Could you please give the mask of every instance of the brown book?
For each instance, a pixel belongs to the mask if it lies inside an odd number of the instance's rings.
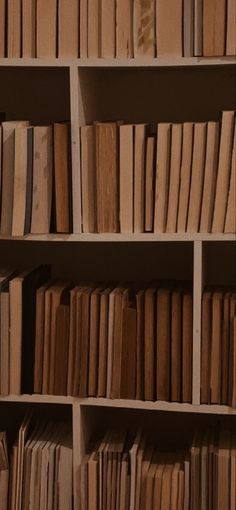
[[[0,0],[0,58],[4,58],[6,56],[5,53],[5,26],[6,18],[5,20],[6,12],[6,7],[5,0]]]
[[[31,229],[31,233],[36,234],[48,234],[50,231],[52,200],[52,188],[53,158],[52,135],[52,128],[50,127],[39,126],[34,128],[34,150],[33,173],[33,185],[32,208]]]
[[[7,289],[5,290],[2,289],[0,293],[0,349],[0,391],[1,395],[9,395],[9,381],[10,359],[10,307],[9,288],[7,284]]]
[[[230,346],[229,342],[230,338],[229,339],[230,333],[230,292],[224,293],[223,300],[222,332],[221,353],[221,404],[228,405],[229,383],[229,371],[228,373],[229,365],[229,354]]]
[[[192,294],[185,291],[183,295],[182,310],[182,401],[191,403],[192,399],[192,362],[193,340],[193,301]]]
[[[141,483],[140,506],[143,510],[145,508],[146,496],[146,484],[148,472],[154,457],[155,459],[155,455],[152,447],[150,446],[146,446],[144,452],[142,461],[141,476]]]
[[[49,283],[37,289],[36,298],[36,315],[35,338],[35,349],[34,372],[34,393],[42,393],[43,375],[44,351],[44,339],[45,317],[45,293],[48,288],[50,284]]]
[[[230,432],[227,430],[220,430],[219,435],[218,449],[217,456],[218,460],[217,473],[217,478],[218,482],[216,488],[217,498],[217,502],[218,508],[229,508],[230,494]]]
[[[167,215],[168,200],[169,178],[170,149],[171,133],[171,125],[166,123],[160,123],[157,127],[157,147],[156,170],[155,196],[154,213],[154,233],[161,233],[165,232]]]
[[[67,395],[73,395],[73,389],[75,374],[75,366],[76,348],[78,345],[78,339],[77,324],[78,320],[77,313],[77,293],[80,289],[80,287],[74,287],[70,292],[70,316],[69,339],[69,349],[68,364],[67,387]]]
[[[8,58],[21,58],[21,0],[7,0],[7,54]]]
[[[156,455],[156,459],[153,459],[151,464],[150,464],[148,472],[146,477],[145,492],[145,505],[144,510],[148,510],[153,507],[153,493],[155,477],[157,466],[157,457]]]
[[[116,296],[120,291],[120,287],[117,287],[109,292],[109,304],[108,327],[108,336],[107,359],[107,379],[106,394],[107,398],[110,398],[111,392],[112,377],[113,369],[113,360],[114,338],[114,326],[115,308]]]
[[[88,0],[88,57],[96,58],[100,57],[101,51],[101,21],[100,0]]]
[[[144,296],[144,290],[137,291],[136,298],[137,322],[137,346],[136,369],[136,394],[135,398],[141,401],[144,397]]]
[[[124,398],[135,399],[136,393],[136,361],[137,339],[136,329],[137,317],[137,313],[135,308],[130,306],[123,309],[122,326],[122,341],[121,364],[121,377],[120,394],[120,398]]]
[[[58,57],[61,58],[78,58],[79,52],[79,39],[78,41],[79,33],[79,0],[70,0],[70,3],[66,0],[59,0],[58,5]]]
[[[169,461],[165,466],[162,477],[162,484],[161,505],[161,510],[166,510],[164,509],[170,508],[171,498],[171,490],[172,478],[173,468],[174,468],[173,464]]]
[[[36,0],[22,0],[22,58],[32,58],[36,57]]]
[[[98,360],[99,338],[100,316],[100,304],[102,288],[97,288],[91,293],[90,304],[90,326],[89,349],[89,359],[88,363],[89,367],[88,378],[88,396],[93,396],[94,398],[97,394],[98,372]]]
[[[202,56],[203,54],[203,4],[204,0],[194,0],[194,56]]]
[[[111,384],[111,398],[120,398],[121,378],[122,349],[122,321],[124,309],[127,305],[129,297],[129,290],[125,288],[121,288],[119,292],[115,296],[114,321],[114,333],[113,356],[113,368]]]
[[[236,486],[236,436],[232,434],[231,438],[231,442],[230,463],[230,471],[231,475],[230,484],[230,509],[234,509],[233,508],[235,504]]]
[[[145,157],[146,135],[146,126],[143,124],[135,124],[134,127],[134,199],[134,232],[137,233],[144,232],[144,224],[145,202]]]
[[[100,303],[100,308],[99,331],[99,340],[98,363],[98,380],[97,397],[106,397],[107,381],[107,358],[108,336],[108,326],[109,304],[109,294],[111,289],[107,288],[101,292]],[[116,360],[116,368],[118,371],[118,360]]]
[[[188,204],[190,191],[191,173],[192,167],[192,153],[193,145],[194,127],[194,123],[183,123],[183,132],[182,153],[180,175],[180,185],[179,194],[178,211],[177,228],[177,232],[185,232],[186,228],[188,208]]]
[[[69,233],[70,231],[71,197],[71,182],[69,154],[69,133],[67,124],[58,124],[54,124],[54,164],[55,186],[56,216],[56,231],[59,233]]]
[[[178,504],[179,502],[179,475],[181,468],[181,463],[177,461],[173,465],[172,477],[171,482],[171,493],[170,510],[175,510],[179,508]],[[184,506],[179,507],[182,509],[183,507]]]
[[[133,189],[134,183],[133,160],[133,125],[119,125],[119,141],[120,145],[119,150],[119,167],[120,189],[119,187],[120,195],[119,205],[120,213],[120,231],[124,233],[133,233]]]
[[[66,395],[67,376],[68,362],[68,356],[69,334],[69,318],[70,320],[69,306],[62,304],[57,307],[56,312],[56,334],[55,357],[54,382],[53,395]]]
[[[116,5],[116,58],[133,58],[133,32],[132,28],[133,14],[133,5],[132,0],[117,0]]]
[[[231,335],[232,339],[231,341],[233,349],[232,370],[232,398],[229,404],[231,404],[233,408],[236,408],[236,378],[235,374],[236,370],[236,302],[235,304],[235,314],[233,317],[231,327]]]
[[[162,484],[162,479],[165,466],[163,463],[159,463],[157,468],[156,470],[154,483],[153,494],[153,508],[161,509],[161,504]]]
[[[183,15],[182,8],[182,0],[158,0],[156,7],[156,27],[157,49],[157,57],[167,56],[182,57],[182,19]]]
[[[190,451],[190,506],[191,510],[199,510],[201,503],[201,476],[200,478],[201,472],[200,457],[201,449],[202,435],[201,430],[195,433],[192,445]]]
[[[37,25],[36,48],[36,53],[38,58],[53,58],[57,57],[56,50],[57,52],[56,44],[57,22],[57,0],[37,0]]]
[[[115,10],[116,12],[115,0],[101,0],[101,58],[114,58],[115,56]]]
[[[211,292],[204,292],[202,299],[202,324],[201,331],[202,329],[201,346],[201,404],[210,404],[210,385],[211,359],[211,349],[212,327],[212,296]]]
[[[95,156],[95,126],[83,126],[81,129],[81,168],[82,190],[82,213],[83,233],[92,233],[97,231],[97,222],[96,199],[96,176],[95,167],[96,163]]]
[[[154,355],[155,351],[155,295],[156,291],[154,288],[150,288],[145,291],[144,302],[144,400],[155,400],[156,395],[155,388],[155,359]]]
[[[25,232],[26,201],[27,185],[28,156],[28,129],[33,129],[25,127],[19,127],[15,129],[15,134],[14,167],[13,199],[12,226],[12,236],[23,236]]]
[[[182,333],[183,329],[182,320],[182,296],[180,290],[172,291],[171,300],[171,393],[171,401],[181,402],[182,371],[181,369],[182,349]]]
[[[170,164],[170,178],[169,185],[168,202],[167,217],[166,232],[171,233],[176,232],[177,228],[177,224],[178,204],[179,200],[180,180],[181,161],[182,147],[182,142],[183,130],[181,124],[173,124],[172,127],[171,145]]]
[[[219,144],[220,127],[218,122],[208,122],[207,127],[206,155],[205,163],[204,178],[203,188],[202,203],[201,211],[200,232],[211,232],[211,228],[213,215],[214,204],[216,185],[218,164]]]
[[[229,335],[229,346],[228,369],[228,405],[232,405],[233,403],[234,394],[236,386],[235,385],[235,375],[236,353],[235,347],[234,328],[234,317],[236,313],[236,294],[232,293],[230,297],[229,321],[230,322]],[[236,398],[233,404],[236,405]]]
[[[236,126],[235,124],[234,133],[234,138],[232,154],[231,165],[231,172],[229,189],[227,203],[225,223],[224,230],[225,233],[235,233],[236,231],[236,174]]]
[[[91,293],[93,289],[91,288],[85,288],[82,297],[82,305],[81,303],[82,309],[81,311],[82,315],[81,340],[80,365],[80,379],[79,390],[78,397],[88,397],[88,367],[89,345],[89,338],[90,300]]]
[[[158,289],[157,294],[157,314],[156,325],[157,329],[156,334],[156,349],[157,355],[156,368],[156,384],[157,400],[169,401],[170,397],[170,374],[171,352],[170,334],[171,332],[171,293],[169,289]]]
[[[80,58],[87,58],[88,56],[88,0],[80,0],[80,12],[79,17],[80,25],[79,36],[80,34],[79,52]]]
[[[155,138],[151,136],[147,137],[146,153],[145,176],[145,232],[153,232],[154,207],[154,156],[155,142]]]
[[[214,215],[213,213],[212,233],[218,233],[223,232],[224,228],[227,204],[230,176],[232,152],[234,126],[235,120],[235,112],[231,111],[224,111],[222,115],[220,145],[218,169],[215,198]]]
[[[96,161],[97,183],[97,210],[98,232],[103,233],[109,232],[112,233],[118,232],[119,228],[118,205],[119,200],[118,193],[118,164],[117,157],[118,153],[117,148],[117,127],[116,123],[99,123],[95,125],[96,139]]]
[[[221,56],[225,55],[226,35],[226,6],[227,0],[203,0],[203,56]]]
[[[236,4],[235,0],[227,0],[227,16],[226,37],[226,55],[231,55],[235,56],[236,54]]]
[[[136,510],[140,510],[141,500],[141,486],[142,464],[145,450],[146,446],[146,437],[143,435],[140,442],[138,446],[136,461],[136,474],[135,495],[135,508]]]
[[[138,0],[134,2],[133,11],[133,24],[134,46],[134,57],[148,56],[149,57],[155,57],[156,53],[155,34],[155,28],[154,24],[155,20],[155,4],[154,0],[150,0],[149,2],[142,2],[142,0]]]
[[[189,203],[188,209],[187,230],[189,232],[198,232],[200,224],[200,220],[202,197],[203,186],[204,172],[205,162],[206,140],[206,123],[196,123],[194,130],[194,138],[193,153],[192,170]]]
[[[178,484],[178,504],[177,508],[178,510],[182,510],[183,508],[185,494],[184,479],[184,472],[182,469],[179,471]]]
[[[88,509],[91,510],[97,510],[98,506],[98,458],[97,453],[95,450],[90,456],[88,462],[88,488],[89,486],[88,495]]]
[[[184,0],[183,3],[183,56],[186,57],[193,57],[194,51],[194,0]]]
[[[78,287],[77,292],[76,290],[75,305],[74,312],[75,316],[74,344],[72,369],[71,371],[73,375],[72,384],[72,388],[71,392],[73,396],[78,396],[79,392],[80,385],[81,367],[81,357],[82,335],[82,325],[83,321],[82,312],[82,298],[86,288],[84,287]],[[69,349],[70,351],[71,344],[69,344]],[[70,363],[70,356],[69,361]]]
[[[222,312],[223,296],[221,292],[214,292],[212,298],[212,327],[211,350],[211,371],[210,378],[211,400],[211,404],[220,404],[221,378],[221,350],[222,328]]]

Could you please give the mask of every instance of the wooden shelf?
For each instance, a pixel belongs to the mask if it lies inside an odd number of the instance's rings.
[[[5,235],[0,236],[0,241],[8,240],[11,241],[20,241],[65,242],[143,242],[189,242],[200,241],[204,242],[219,241],[236,241],[236,234],[211,234],[191,233],[181,234],[177,233],[171,234],[155,234],[151,233],[129,234],[118,233],[116,234],[85,234],[42,234],[41,235],[31,234],[21,237],[3,236]]]

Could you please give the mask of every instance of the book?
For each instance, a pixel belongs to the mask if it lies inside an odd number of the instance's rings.
[[[154,233],[160,233],[165,232],[167,215],[168,200],[169,178],[170,151],[171,133],[171,125],[167,123],[160,123],[157,127],[157,146],[156,169],[155,195],[154,212]]]
[[[122,325],[122,341],[121,364],[121,374],[120,395],[120,399],[124,398],[135,399],[136,393],[136,351],[137,347],[136,338],[136,333],[137,313],[135,308],[130,306],[126,306],[123,310]],[[129,370],[126,368],[129,367]]]
[[[7,0],[7,54],[8,58],[21,58],[21,0]]]
[[[145,177],[145,232],[152,232],[153,230],[154,204],[154,169],[155,159],[154,161],[155,153],[155,140],[153,136],[148,136],[146,142],[146,154]]]
[[[96,163],[95,144],[95,126],[83,126],[81,129],[81,170],[82,192],[82,210],[83,232],[88,233],[92,233],[97,231],[97,222],[96,199],[96,176],[95,167]]]
[[[133,7],[132,0],[117,0],[116,7],[116,58],[133,58],[133,32],[132,28],[133,18]]]
[[[101,294],[102,288],[97,287],[91,294],[90,305],[90,321],[89,356],[89,360],[88,364],[89,368],[88,381],[88,396],[96,396],[97,392],[98,372],[98,360],[99,338],[99,332],[100,312],[100,308]],[[110,305],[109,307],[109,313],[110,311]]]
[[[69,156],[69,128],[67,124],[63,124],[55,123],[53,128],[54,132],[54,165],[55,187],[56,217],[56,232],[61,233],[69,233],[71,224],[70,218],[71,208],[71,172]]]
[[[211,362],[211,349],[212,327],[212,296],[211,292],[204,292],[202,299],[202,326],[201,349],[201,403],[206,404],[210,403],[210,384]]]
[[[80,0],[80,4],[79,23],[79,28],[80,26],[79,33],[80,38],[79,43],[79,54],[80,58],[87,58],[88,56],[88,0]]]
[[[219,127],[219,123],[213,122],[208,122],[207,126],[206,157],[205,162],[204,181],[203,186],[202,205],[201,209],[200,232],[211,232],[212,219],[213,215],[215,193],[216,187],[217,174],[218,166],[219,144],[219,138],[220,132]]]
[[[227,1],[225,0],[220,1],[214,0],[203,0],[203,56],[222,56],[225,54],[226,36],[226,7]]]
[[[119,128],[119,193],[120,201],[119,199],[120,219],[120,231],[124,233],[133,233],[133,193],[134,179],[133,156],[133,125],[120,125]]]
[[[144,299],[145,293],[144,295],[145,290],[139,290],[136,294],[137,326],[136,324],[137,332],[137,348],[136,364],[137,362],[136,371],[136,394],[135,398],[141,401],[144,397]]]
[[[192,294],[187,291],[183,291],[182,310],[182,402],[192,402],[192,372],[193,332],[193,301]]]
[[[36,58],[36,0],[22,0],[22,58]]]
[[[171,233],[176,232],[177,226],[177,218],[179,197],[180,177],[181,164],[182,144],[182,124],[172,124],[171,146],[170,151],[171,151],[170,158],[170,178],[169,185],[168,202],[167,213],[166,232]]]
[[[31,233],[36,234],[45,234],[50,232],[52,200],[53,157],[52,136],[52,127],[36,126],[34,129],[34,138],[33,145],[34,149],[33,170],[33,185],[32,208],[31,229]]]
[[[185,232],[186,230],[188,208],[190,189],[192,166],[193,145],[194,129],[194,123],[183,123],[182,153],[181,162],[180,174],[179,197],[178,207],[177,224],[177,232]]]
[[[206,140],[206,123],[196,123],[194,130],[193,155],[192,166],[192,170],[189,201],[187,223],[187,232],[198,232],[200,223],[200,214],[201,210],[202,196],[204,173],[205,162]]]
[[[212,326],[211,349],[211,364],[210,381],[211,403],[216,404],[220,404],[220,396],[221,374],[221,338],[222,316],[222,299],[223,297],[221,292],[214,292],[212,298]]]
[[[134,57],[145,56],[151,57],[155,57],[156,53],[155,36],[155,4],[154,0],[151,0],[147,2],[142,2],[142,0],[137,0],[133,6],[133,43]]]
[[[236,4],[235,0],[227,0],[227,16],[226,37],[226,55],[236,55],[236,27],[235,29],[236,23]]]
[[[108,341],[108,330],[109,302],[109,298],[110,288],[106,288],[101,292],[100,303],[99,331],[99,337],[98,360],[98,372],[97,395],[99,397],[105,397],[107,390],[107,367],[108,359],[107,361]],[[117,358],[116,363],[116,371],[120,370],[119,369],[119,361]],[[117,344],[121,341],[117,338]],[[114,377],[114,371],[111,376]]]
[[[116,11],[115,0],[101,0],[101,58],[115,58],[115,30],[116,18],[115,13]]]
[[[235,215],[236,208],[236,126],[234,129],[234,138],[232,154],[230,180],[227,204],[225,221],[224,230],[225,233],[236,233],[236,213]]]
[[[229,336],[230,334],[230,296],[231,296],[230,292],[226,292],[223,297],[222,312],[222,331],[221,354],[221,404],[228,405],[229,385],[230,385],[229,380],[229,375],[228,371],[229,365],[230,340]]]
[[[182,331],[183,327],[182,322],[182,295],[180,290],[176,290],[172,292],[171,299],[171,317],[170,340],[170,353],[171,351],[170,360],[171,371],[170,378],[171,381],[170,386],[170,395],[171,401],[176,402],[180,402],[182,399],[181,393],[182,381],[181,358],[182,358]]]
[[[182,0],[176,0],[172,1],[168,0],[158,0],[156,3],[156,28],[157,50],[157,56],[160,57],[168,56],[181,57],[182,55],[182,19],[183,15],[182,6]]]
[[[36,313],[35,336],[35,346],[34,369],[34,393],[42,393],[43,375],[44,349],[44,339],[45,317],[45,313],[46,309],[45,304],[45,293],[49,286],[49,282],[48,282],[37,290],[36,295]]]
[[[170,289],[158,289],[157,294],[157,311],[156,334],[156,391],[158,400],[170,400],[171,392],[170,380],[171,372],[171,321],[171,293]]]
[[[194,56],[202,56],[203,54],[203,4],[205,0],[194,0]]]
[[[114,335],[113,354],[112,365],[113,367],[111,383],[111,393],[110,398],[120,398],[121,378],[122,354],[122,337],[123,333],[122,328],[122,322],[124,310],[129,300],[129,289],[121,287],[119,292],[115,296],[114,324]],[[133,327],[133,321],[132,323],[132,329]],[[132,341],[133,344],[133,338]]]
[[[65,304],[62,304],[57,307],[56,314],[56,331],[55,354],[54,386],[52,393],[56,395],[66,395],[67,378],[68,358],[69,334],[69,320],[70,316],[69,311],[69,306]]]
[[[134,204],[134,233],[144,232],[144,218],[145,196],[144,192],[145,188],[145,146],[145,136],[146,126],[143,124],[135,124],[134,127],[134,198],[133,196]]]
[[[101,12],[100,7],[101,9],[101,4],[100,0],[88,0],[88,57],[97,58],[101,56]]]
[[[155,288],[149,288],[145,291],[144,302],[144,400],[154,400],[156,392],[155,389],[155,355],[154,357],[155,349]]]
[[[6,5],[5,0],[0,0],[0,58],[4,58],[5,56],[5,21],[6,9]]]
[[[70,2],[63,0],[59,0],[58,5],[58,58],[78,58],[79,54],[79,0],[70,0]]]
[[[28,130],[33,128],[21,127],[15,128],[15,139],[14,162],[14,173],[13,196],[12,226],[12,236],[23,236],[25,232],[26,203],[27,183],[28,155]]]
[[[57,58],[56,36],[57,37],[57,0],[37,0],[37,23],[36,46],[36,54],[37,58]]]
[[[193,57],[194,51],[194,0],[184,0],[183,5],[183,56],[186,57]]]

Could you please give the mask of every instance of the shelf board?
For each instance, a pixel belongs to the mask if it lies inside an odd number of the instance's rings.
[[[78,400],[73,397],[65,396],[43,395],[37,394],[30,395],[24,394],[22,395],[14,395],[0,396],[0,402],[24,403],[55,404],[71,405],[76,400]]]
[[[236,234],[222,234],[180,233],[167,234],[167,233],[160,234],[148,233],[127,234],[121,233],[113,234],[109,233],[105,234],[87,234],[84,233],[80,234],[39,234],[41,235],[31,234],[19,237],[15,237],[4,235],[0,235],[0,241],[26,241],[59,242],[182,242],[205,241],[236,241]]]
[[[108,58],[106,59],[100,58],[78,59],[68,58],[0,58],[0,66],[4,67],[64,67],[66,68],[74,66],[81,67],[112,67],[116,68],[123,67],[184,67],[219,66],[231,65],[236,64],[236,57],[231,56],[218,57],[220,58],[210,57],[163,57],[155,58],[141,57],[128,59],[120,58]]]

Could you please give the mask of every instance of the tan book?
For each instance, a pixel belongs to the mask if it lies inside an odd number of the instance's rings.
[[[194,129],[194,123],[183,123],[183,132],[182,153],[180,175],[180,183],[179,196],[178,211],[177,228],[177,232],[185,232],[186,230],[188,208],[188,204],[190,191],[190,187],[192,166],[192,157]]]
[[[79,33],[79,0],[70,0],[70,3],[66,0],[59,0],[58,5],[58,58],[78,58],[79,54],[79,39],[78,41]]]
[[[15,129],[15,139],[14,162],[14,173],[13,196],[12,228],[12,236],[23,236],[25,229],[26,202],[27,184],[27,173],[28,145],[28,127],[19,127]]]
[[[133,17],[134,53],[134,57],[148,56],[149,57],[155,57],[156,53],[155,32],[155,4],[154,0],[151,0],[147,2],[143,2],[142,0],[135,0],[133,8]]]
[[[221,352],[222,312],[222,293],[218,292],[214,292],[212,298],[212,327],[211,350],[211,368],[210,379],[211,401],[212,404],[220,404],[221,377]]]
[[[98,506],[98,460],[97,453],[95,450],[90,456],[88,462],[88,488],[89,486],[88,495],[88,510],[97,510]]]
[[[97,288],[91,293],[90,304],[90,324],[89,347],[89,359],[88,364],[89,368],[88,377],[88,396],[93,396],[94,398],[97,394],[98,370],[98,359],[99,337],[100,311],[100,306],[101,294],[102,288]]]
[[[114,333],[113,356],[113,368],[111,386],[111,398],[120,398],[121,378],[122,349],[122,333],[123,335],[122,326],[122,321],[124,310],[128,303],[129,295],[129,289],[121,288],[119,292],[115,295],[114,324]]]
[[[97,231],[97,222],[96,199],[96,176],[95,167],[96,163],[95,154],[95,126],[83,126],[80,131],[81,135],[81,168],[82,190],[82,213],[83,233],[92,233]]]
[[[68,362],[69,333],[69,321],[70,317],[69,306],[62,304],[57,307],[56,314],[56,334],[55,357],[54,381],[54,385],[52,393],[55,395],[66,395],[67,376]]]
[[[133,125],[119,125],[119,170],[120,186],[119,190],[120,194],[119,206],[120,212],[120,231],[124,233],[133,233],[133,193],[134,179],[133,156]]]
[[[193,57],[194,53],[194,0],[184,0],[183,5],[183,56],[186,57]]]
[[[190,451],[190,506],[191,510],[199,510],[201,503],[201,476],[200,478],[201,473],[200,469],[201,469],[200,459],[201,447],[202,436],[202,432],[198,431],[195,434],[192,445]]]
[[[150,288],[145,291],[144,304],[144,400],[154,400],[156,392],[155,391],[155,362],[154,360],[155,344],[155,289],[154,288]]]
[[[33,173],[33,185],[32,208],[31,229],[31,233],[36,234],[46,234],[50,232],[52,197],[52,184],[53,162],[52,131],[52,127],[37,126],[39,127],[34,127],[34,150]]]
[[[0,0],[0,58],[4,58],[5,56],[5,24],[6,18],[5,20],[6,12],[6,7],[5,0]]]
[[[8,58],[21,58],[21,0],[7,0],[7,54]]]
[[[222,56],[225,54],[226,36],[226,8],[227,0],[203,0],[203,56]]]
[[[204,233],[212,231],[211,230],[216,186],[217,174],[218,166],[219,144],[219,139],[220,131],[218,122],[208,122],[207,126],[206,157],[205,161],[204,180],[203,187],[202,204],[201,211],[200,232]]]
[[[114,338],[114,326],[115,308],[116,296],[120,291],[120,287],[116,287],[116,288],[112,290],[109,294],[109,304],[108,327],[108,337],[107,360],[107,379],[106,394],[107,398],[110,398],[111,392],[112,379],[113,369],[113,360]]]
[[[98,363],[98,380],[97,397],[106,397],[107,381],[107,358],[108,336],[108,324],[109,302],[109,294],[111,290],[108,288],[101,291],[100,306],[99,334],[99,340]],[[116,360],[117,363],[116,368],[118,371],[118,360]]]
[[[204,292],[202,299],[202,324],[201,331],[202,329],[201,344],[201,403],[206,404],[210,403],[210,383],[211,361],[211,349],[212,327],[212,296],[211,292]]]
[[[166,232],[171,233],[176,232],[177,228],[177,224],[178,204],[179,200],[180,180],[181,163],[182,145],[182,138],[183,132],[181,124],[173,124],[172,127],[171,145],[170,164],[170,178],[169,185],[168,202],[167,217]]]
[[[168,200],[169,178],[170,149],[171,133],[171,125],[166,123],[160,123],[157,127],[157,148],[156,171],[155,196],[154,213],[154,233],[161,233],[165,232],[167,215]]]
[[[200,451],[200,466],[201,474],[200,472],[201,482],[201,508],[206,509],[208,508],[209,493],[208,476],[208,458],[209,436],[209,430],[206,430],[206,431],[203,436]]]
[[[145,157],[146,135],[146,126],[143,124],[135,124],[134,127],[134,199],[134,232],[137,233],[144,232],[144,218],[145,196]]]
[[[165,466],[162,477],[162,484],[161,505],[161,510],[166,510],[164,509],[170,508],[171,498],[171,489],[172,477],[173,469],[174,467],[172,463],[167,463]]]
[[[57,22],[57,0],[37,0],[37,25],[36,48],[36,53],[38,58],[53,58],[57,57],[56,50],[57,52],[56,44]]]
[[[100,57],[101,51],[101,15],[100,6],[101,8],[100,0],[88,0],[88,57],[96,58]]]
[[[182,309],[182,402],[192,402],[192,363],[193,341],[193,301],[192,294],[188,292],[184,292],[183,296]]]
[[[157,468],[156,470],[154,483],[153,498],[153,508],[161,509],[161,504],[162,484],[162,479],[165,466],[163,463],[159,463]]]
[[[227,16],[226,37],[226,55],[231,55],[235,56],[236,54],[236,4],[235,0],[227,0]]]
[[[181,468],[181,463],[176,461],[173,465],[172,477],[171,484],[171,493],[170,510],[175,510],[179,508],[178,506],[179,492],[179,475]],[[183,509],[182,505],[180,508]]]
[[[182,0],[159,0],[156,4],[156,27],[157,49],[157,56],[160,57],[169,56],[178,57],[182,57],[182,18],[183,14],[182,9]]]
[[[77,293],[80,287],[76,287],[70,291],[70,316],[69,339],[69,349],[68,364],[67,387],[67,395],[73,395],[73,389],[75,370],[75,361],[76,345],[78,344],[77,329],[77,320],[76,322],[77,315],[76,311],[77,307]]]
[[[222,372],[221,379],[221,404],[226,405],[228,404],[229,386],[230,385],[229,380],[229,362],[230,340],[230,296],[231,296],[230,292],[226,292],[223,297],[222,323],[222,331],[221,354],[221,368]]]
[[[203,4],[204,0],[194,0],[194,56],[202,56],[203,54]]]
[[[80,58],[87,58],[88,56],[88,0],[80,0],[80,16],[79,14],[80,28],[79,33],[80,37],[79,52]]]
[[[22,58],[34,58],[36,55],[36,0],[22,0]]]
[[[188,452],[185,456],[184,461],[184,495],[183,510],[189,510],[190,494],[190,463],[189,454]]]
[[[16,277],[11,280],[9,285],[10,299],[10,364],[9,385],[10,393],[16,395],[21,393],[21,368],[22,346],[22,287],[24,279],[23,273],[22,276]]]
[[[200,223],[200,219],[202,198],[203,185],[204,173],[205,162],[206,140],[206,123],[195,123],[194,134],[193,157],[192,167],[192,171],[190,189],[190,193],[188,211],[187,228],[187,232],[198,232]]]
[[[101,0],[101,58],[115,58],[115,25],[116,21],[115,20],[116,16],[115,15],[116,8],[115,4],[115,0]]]
[[[116,5],[116,58],[133,58],[133,32],[132,28],[133,14],[133,5],[132,0],[117,0]]]
[[[137,348],[136,369],[136,394],[135,398],[141,401],[144,397],[144,290],[137,291],[136,298],[137,322]]]
[[[120,493],[120,510],[128,510],[127,499],[129,499],[129,492],[130,488],[129,484],[129,480],[128,467],[129,469],[128,455],[127,453],[123,453],[122,459],[121,472]]]
[[[178,488],[178,507],[177,505],[178,510],[182,510],[183,508],[185,494],[184,479],[184,472],[182,469],[179,471]]]
[[[130,473],[131,477],[130,492],[130,503],[129,510],[135,510],[135,503],[136,487],[137,481],[136,477],[137,461],[137,456],[138,450],[142,437],[142,431],[143,430],[139,429],[136,435],[133,443],[129,451],[130,459]]]
[[[79,392],[78,397],[88,397],[88,367],[89,345],[89,340],[90,306],[90,301],[91,293],[93,289],[92,287],[89,287],[84,290],[82,297],[82,317],[81,340],[80,365],[80,377]],[[102,302],[101,305],[102,308]]]
[[[13,199],[14,189],[14,164],[15,142],[15,128],[18,127],[27,126],[29,122],[19,121],[12,121],[8,122],[2,122],[2,186],[1,217],[1,234],[6,234],[11,235],[12,229]]]
[[[141,500],[141,485],[142,479],[141,481],[142,469],[142,464],[145,450],[146,446],[146,437],[143,435],[139,444],[137,453],[136,464],[136,474],[135,495],[135,508],[136,510],[140,510]]]
[[[157,457],[156,459],[156,463],[153,458],[151,465],[150,464],[146,479],[145,490],[145,510],[150,510],[148,509],[153,508],[153,491],[154,487],[155,475],[157,467]]]
[[[157,309],[156,332],[156,355],[157,359],[156,364],[156,385],[157,399],[160,400],[166,401],[170,399],[170,374],[171,352],[171,340],[170,336],[171,318],[171,293],[169,289],[158,289],[157,294]]]
[[[171,401],[180,402],[182,397],[181,393],[182,379],[181,360],[182,356],[182,332],[183,328],[182,319],[182,296],[180,290],[172,291],[171,300],[171,389]]]
[[[121,364],[121,377],[120,394],[120,398],[124,398],[135,399],[136,393],[136,361],[137,339],[136,331],[137,315],[136,309],[130,306],[123,309],[122,326],[122,341]]]
[[[56,231],[59,233],[69,233],[70,231],[71,199],[70,201],[71,193],[71,173],[69,157],[69,126],[66,124],[58,124],[54,124],[54,165],[55,187],[56,217]]]
[[[0,340],[1,338],[0,347],[0,383],[1,395],[9,395],[9,380],[10,358],[10,310],[10,304],[9,291],[4,291],[2,290],[0,294]]]
[[[96,139],[96,155],[97,189],[97,210],[98,232],[103,233],[109,232],[112,233],[118,232],[119,229],[118,204],[119,199],[118,194],[118,166],[117,135],[117,127],[116,123],[103,123],[95,125]]]
[[[154,158],[155,140],[153,136],[148,136],[147,139],[146,151],[145,174],[145,232],[153,232],[154,205]]]
[[[218,169],[216,189],[214,210],[212,228],[212,233],[218,233],[223,232],[225,220],[230,179],[231,162],[232,154],[233,134],[235,118],[235,112],[231,111],[224,111],[222,114],[222,121],[221,130],[220,145]]]
[[[227,203],[225,223],[224,230],[225,233],[236,233],[236,125],[234,131],[234,138],[232,154],[231,165],[231,172],[229,189]]]

